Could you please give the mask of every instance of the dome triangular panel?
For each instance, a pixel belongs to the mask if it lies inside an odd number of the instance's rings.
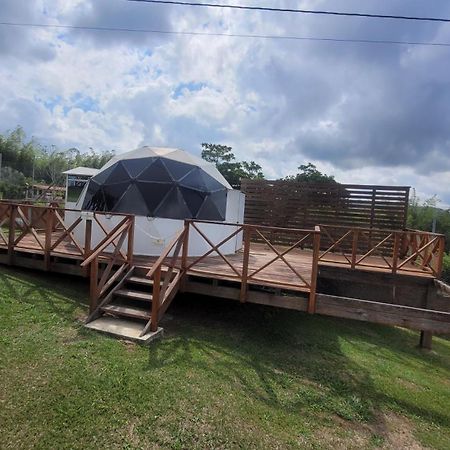
[[[182,217],[187,218],[192,218],[191,214],[185,202],[183,197],[179,191],[178,187],[173,187],[169,193],[164,199],[164,200],[155,211],[155,216],[169,218],[178,219]]]
[[[123,160],[122,163],[130,178],[136,178],[154,161],[153,158],[140,158],[136,159],[131,159]]]
[[[126,213],[130,211],[137,215],[141,215],[145,216],[148,215],[148,210],[144,200],[139,190],[135,184],[132,184],[116,204],[115,207],[115,212]]]
[[[147,215],[153,216],[156,209],[164,199],[168,193],[172,188],[172,184],[166,183],[161,183],[141,182],[137,181],[137,185],[139,189],[147,207],[148,211]]]
[[[123,166],[122,162],[120,161],[111,168],[113,169],[107,178],[103,183],[107,185],[110,184],[120,183],[131,180],[130,179],[130,177],[128,173]]]
[[[188,175],[192,171],[195,169],[195,166],[181,162],[169,159],[164,159],[164,163],[173,180],[177,181]]]
[[[138,176],[137,180],[144,182],[166,182],[170,183],[173,181],[165,166],[160,158],[156,158],[150,166],[149,166]]]

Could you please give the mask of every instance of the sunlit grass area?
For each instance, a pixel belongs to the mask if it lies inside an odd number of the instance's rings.
[[[431,353],[417,349],[418,333],[353,321],[347,321],[200,297],[179,297],[162,323],[166,331],[165,338],[146,347],[113,339],[84,329],[81,321],[86,313],[87,283],[80,279],[11,270],[0,267],[0,448],[134,448],[212,449],[369,448],[408,448],[424,446],[445,449],[450,448],[450,342],[436,337]]]

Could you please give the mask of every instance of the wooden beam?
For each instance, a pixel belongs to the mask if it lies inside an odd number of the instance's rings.
[[[347,318],[383,324],[433,332],[438,333],[450,333],[450,313],[390,304],[337,296],[322,294],[317,294],[316,313],[336,317]]]

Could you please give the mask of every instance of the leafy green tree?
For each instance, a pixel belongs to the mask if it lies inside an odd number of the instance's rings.
[[[113,151],[98,152],[91,148],[89,152],[81,152],[75,148],[71,148],[67,150],[63,150],[57,149],[54,145],[48,148],[44,148],[33,139],[27,140],[24,130],[19,126],[17,128],[0,136],[0,152],[2,156],[2,166],[5,168],[10,168],[17,171],[27,178],[30,185],[33,181],[48,184],[63,184],[64,180],[62,172],[68,169],[80,166],[85,166],[95,168],[101,167],[115,155]]]
[[[310,162],[306,163],[308,164],[303,164],[298,167],[299,172],[295,175],[288,176],[284,179],[289,180],[301,182],[306,182],[317,183],[315,182],[324,183],[336,183],[334,176],[327,175],[319,171],[315,165]]]
[[[409,228],[426,231],[432,231],[434,222],[435,232],[446,235],[446,247],[447,251],[450,251],[450,210],[443,209],[438,207],[439,200],[435,195],[423,201],[417,196],[415,190],[413,190],[408,210],[407,225]]]
[[[253,161],[248,162],[246,161],[237,161],[235,156],[232,151],[232,147],[220,144],[202,143],[202,150],[201,157],[207,161],[215,164],[217,168],[224,177],[234,188],[240,188],[241,179],[263,179],[264,177],[261,166]]]
[[[16,170],[9,167],[3,167],[0,171],[0,198],[5,199],[20,199],[24,198],[27,186],[26,179],[22,173]]]

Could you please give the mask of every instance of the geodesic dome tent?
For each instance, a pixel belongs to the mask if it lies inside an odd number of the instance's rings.
[[[214,165],[179,149],[171,148],[158,148],[145,146],[113,158],[103,166],[99,173],[90,179],[86,190],[80,199],[82,210],[129,213],[141,216],[175,219],[195,219],[225,221],[228,191],[232,188]]]

